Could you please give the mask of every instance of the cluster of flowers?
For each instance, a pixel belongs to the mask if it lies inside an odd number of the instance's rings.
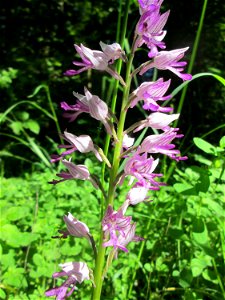
[[[139,101],[143,101],[143,109],[151,112],[145,120],[137,122],[124,131],[122,146],[125,151],[126,155],[120,154],[125,160],[124,172],[116,184],[122,184],[126,177],[130,178],[129,184],[131,188],[127,195],[124,203],[117,211],[109,204],[102,222],[102,228],[105,238],[103,247],[112,247],[114,256],[117,256],[118,250],[128,251],[126,246],[129,242],[142,240],[142,238],[135,235],[136,224],[132,222],[132,216],[124,216],[129,205],[135,205],[148,199],[147,195],[150,190],[158,190],[163,184],[155,179],[163,175],[154,172],[159,162],[158,158],[154,159],[152,155],[157,154],[164,154],[176,161],[185,160],[172,142],[176,138],[183,137],[178,133],[179,129],[170,127],[170,123],[179,118],[179,114],[171,114],[173,108],[160,106],[158,102],[171,99],[171,95],[165,95],[170,85],[171,80],[164,81],[162,77],[156,81],[144,82],[128,96],[126,109],[135,107]],[[153,67],[162,70],[169,70],[184,80],[190,80],[192,75],[183,73],[186,62],[180,61],[183,57],[188,48],[178,49],[170,51],[162,51],[158,49],[166,49],[163,39],[167,33],[164,29],[170,11],[160,14],[160,8],[163,0],[139,0],[140,18],[136,26],[134,37],[133,52],[144,44],[148,47],[149,51],[148,55],[151,60],[140,66],[135,72],[141,75]],[[100,148],[94,144],[90,136],[86,135],[77,136],[66,131],[61,136],[67,143],[58,147],[67,149],[59,155],[52,155],[52,162],[62,161],[67,170],[56,175],[62,179],[50,182],[54,184],[71,179],[89,180],[96,189],[100,187],[96,177],[91,175],[86,165],[78,165],[64,158],[75,151],[83,153],[93,152],[96,157],[100,162],[104,161],[110,168],[110,163]],[[106,72],[118,80],[124,87],[126,84],[122,77],[111,67],[115,60],[120,59],[126,62],[126,55],[117,42],[109,45],[100,42],[102,51],[92,50],[82,45],[84,44],[74,46],[82,61],[74,61],[73,64],[81,68],[76,70],[72,69],[65,72],[66,76],[73,76],[89,69],[93,69]],[[60,106],[65,111],[64,115],[71,123],[82,113],[86,113],[103,124],[107,133],[111,136],[114,146],[118,141],[113,121],[113,116],[105,102],[85,88],[84,95],[73,92],[77,102],[72,106],[63,101]],[[72,262],[61,265],[63,271],[52,275],[53,277],[66,276],[68,277],[62,285],[46,292],[46,296],[56,296],[58,300],[62,300],[71,295],[77,282],[81,283],[84,279],[90,279],[90,271],[85,263],[77,262]],[[87,238],[93,246],[93,240],[87,225],[77,220],[70,213],[63,218],[67,226],[67,231],[60,231],[64,238],[68,235]],[[160,133],[147,136],[138,147],[133,147],[134,139],[127,135],[131,132],[135,133],[147,127],[163,131]],[[67,293],[69,286],[71,290]]]

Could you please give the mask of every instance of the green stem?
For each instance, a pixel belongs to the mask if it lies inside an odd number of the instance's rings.
[[[130,73],[131,73],[131,69],[133,58],[133,54],[132,54],[127,65],[126,78],[126,87],[124,88],[123,97],[121,108],[120,118],[119,120],[117,134],[119,141],[115,146],[114,151],[113,161],[110,176],[110,180],[109,187],[108,198],[106,202],[106,207],[113,202],[115,186],[114,188],[114,182],[117,175],[119,166],[121,149],[122,149],[122,144],[124,125],[126,115],[126,111],[124,110],[125,104],[127,101],[129,94],[131,78]],[[105,253],[106,249],[102,246],[104,237],[102,230],[99,243],[98,252],[94,273],[95,287],[93,290],[92,299],[95,300],[99,300],[101,296],[101,293],[103,281],[103,270],[105,262]],[[126,3],[124,20],[122,33],[121,38],[121,44],[122,48],[123,48],[126,31],[127,25],[129,8],[130,4],[130,0],[127,0]],[[119,84],[120,83],[116,82],[115,90],[114,94],[111,108],[113,112],[115,111],[116,101]],[[107,156],[109,145],[110,140],[107,136],[106,145],[103,153]],[[118,71],[120,72],[122,66],[122,62],[120,60],[118,67]],[[105,167],[103,167],[102,172],[102,182],[104,181],[104,177]]]

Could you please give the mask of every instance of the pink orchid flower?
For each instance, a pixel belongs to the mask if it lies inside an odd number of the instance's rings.
[[[66,113],[65,112],[64,117],[69,118],[70,122],[74,121],[78,116],[79,115],[84,112],[90,114],[93,118],[102,122],[105,127],[108,134],[112,135],[112,132],[109,120],[111,116],[110,116],[107,104],[103,101],[97,96],[90,93],[86,87],[84,90],[85,95],[82,95],[78,93],[74,92],[74,96],[78,99],[76,104],[74,105],[69,105],[65,102],[62,102],[61,105],[62,108],[67,111],[73,111],[70,113]]]
[[[187,64],[187,62],[183,61],[180,62],[178,61],[184,57],[184,53],[190,48],[188,47],[185,48],[172,50],[170,51],[162,51],[157,54],[151,62],[147,64],[141,69],[140,74],[141,75],[145,73],[147,71],[152,68],[156,68],[160,70],[169,70],[185,81],[186,80],[191,80],[192,76],[190,74],[186,74],[180,73],[184,70],[184,66],[188,65]]]
[[[48,297],[52,296],[56,296],[56,300],[64,300],[70,296],[73,292],[75,289],[77,282],[81,283],[85,280],[89,280],[90,278],[89,274],[90,272],[88,268],[86,263],[80,262],[69,262],[67,263],[62,264],[58,265],[62,268],[62,272],[58,272],[54,273],[52,277],[55,278],[67,276],[68,277],[65,281],[60,287],[56,287],[52,289],[46,291],[45,294]],[[70,287],[70,290],[67,294],[67,291]]]
[[[71,76],[77,75],[78,74],[89,69],[93,69],[101,71],[105,71],[118,80],[120,80],[123,85],[125,85],[124,81],[123,80],[118,73],[113,70],[113,69],[109,67],[109,63],[113,63],[115,59],[122,58],[123,56],[123,52],[121,48],[118,43],[115,47],[115,44],[109,45],[107,45],[103,43],[103,46],[106,53],[102,52],[103,51],[93,50],[91,49],[86,47],[82,44],[79,46],[75,44],[75,48],[77,52],[80,56],[82,61],[81,62],[77,61],[73,61],[74,66],[80,66],[81,68],[77,70],[72,69],[68,70],[64,73],[64,75]],[[119,56],[118,54],[118,50],[120,50],[121,54]],[[110,58],[108,55],[110,52]]]
[[[157,101],[163,101],[167,100],[171,98],[171,95],[165,96],[164,95],[167,91],[170,85],[171,80],[165,81],[163,81],[163,78],[159,78],[157,81],[153,82],[143,82],[136,90],[131,93],[130,98],[130,107],[133,108],[139,101],[143,100],[144,102],[143,108],[147,110],[163,112],[169,112],[173,109],[169,107],[160,107]]]
[[[95,148],[92,140],[90,136],[86,135],[84,135],[76,136],[71,133],[70,133],[66,131],[63,132],[65,133],[60,135],[70,144],[68,145],[61,145],[57,146],[60,148],[64,148],[69,149],[58,155],[52,155],[51,163],[52,162],[56,162],[60,160],[67,155],[71,154],[75,151],[77,150],[82,153],[84,153],[93,152],[98,160],[102,162],[102,159],[98,152]]]
[[[137,153],[159,153],[164,154],[177,161],[182,160],[186,160],[187,158],[186,156],[182,157],[180,156],[180,152],[179,150],[175,150],[175,145],[171,143],[173,139],[183,137],[183,135],[177,133],[178,128],[170,128],[170,129],[166,131],[161,134],[157,134],[148,136],[144,139],[137,151]]]
[[[156,129],[160,129],[164,131],[166,131],[170,129],[170,128],[168,125],[175,120],[179,118],[179,114],[174,114],[168,115],[163,113],[157,112],[151,114],[144,120],[139,122],[138,121],[139,125],[133,132],[137,132],[141,130],[146,127],[150,127]]]

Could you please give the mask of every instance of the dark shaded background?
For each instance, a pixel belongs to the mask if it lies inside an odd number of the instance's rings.
[[[26,99],[38,85],[44,83],[48,85],[58,114],[62,130],[69,126],[61,116],[59,105],[61,101],[73,102],[72,90],[83,93],[83,86],[92,81],[92,93],[100,95],[102,74],[92,71],[91,78],[85,73],[72,78],[63,77],[63,72],[72,67],[71,62],[75,56],[74,44],[82,43],[93,49],[99,49],[99,40],[110,43],[115,41],[119,1],[110,0],[106,1],[75,1],[67,0],[63,1],[53,0],[47,1],[29,0],[13,1],[1,1],[1,17],[0,32],[2,55],[1,54],[0,70],[5,70],[10,67],[18,70],[16,78],[6,87],[1,85],[1,112],[21,100]],[[189,146],[194,136],[200,136],[224,122],[225,113],[224,102],[224,89],[216,80],[210,77],[204,77],[190,84],[179,124],[182,132],[187,134],[184,146]],[[224,77],[225,53],[224,41],[225,29],[225,5],[223,0],[209,1],[197,56],[192,74],[212,71]],[[162,9],[164,11],[170,8],[171,12],[166,28],[168,32],[165,39],[168,50],[190,46],[186,59],[190,58],[203,3],[203,1],[195,0],[185,1],[165,0]],[[32,118],[38,120],[42,128],[39,135],[34,137],[39,143],[45,145],[50,152],[53,145],[46,143],[46,136],[58,142],[55,125],[39,112],[29,107],[23,107],[23,110],[28,110]],[[32,157],[28,149],[24,150],[8,138],[4,137],[2,141],[3,148],[21,155]],[[132,32],[139,17],[137,4],[135,0],[131,6],[129,18],[128,34],[132,39]],[[93,137],[96,132],[96,123],[91,127],[85,121],[76,123],[76,134],[80,134],[87,130]],[[15,163],[12,158],[6,161],[8,168],[6,175],[18,175],[18,168],[13,167]],[[46,97],[42,92],[31,100],[48,109]],[[221,135],[225,135],[223,129],[208,137],[208,141],[217,144]],[[180,79],[164,71],[161,75],[166,78],[173,77],[173,88],[181,83]],[[142,117],[140,113],[132,112],[128,124]],[[137,64],[146,60],[145,53],[141,52],[135,62]],[[2,126],[1,132],[10,133],[10,129],[6,121]],[[178,105],[179,95],[171,101],[174,106]],[[102,142],[102,135],[98,134],[100,145]],[[31,166],[25,164],[26,169]]]

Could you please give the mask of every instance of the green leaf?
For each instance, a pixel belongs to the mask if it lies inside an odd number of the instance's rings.
[[[195,145],[200,149],[206,153],[214,155],[216,155],[217,151],[216,147],[215,147],[211,144],[200,138],[195,137],[193,140]]]
[[[24,127],[28,129],[32,132],[36,134],[39,134],[40,130],[40,127],[37,121],[33,120],[30,120],[26,121],[24,124],[23,122]]]
[[[1,239],[5,241],[7,245],[17,248],[23,246],[27,246],[32,242],[38,239],[39,235],[37,234],[26,232],[20,232],[16,225],[7,224],[3,226],[2,225],[2,230]]]
[[[208,265],[207,259],[206,261],[203,257],[201,258],[193,258],[191,261],[191,268],[193,277],[198,277]]]
[[[33,256],[33,261],[36,266],[44,266],[45,265],[45,261],[42,255],[41,255],[37,253],[36,252]]]
[[[9,268],[7,272],[3,274],[2,279],[3,277],[3,283],[7,285],[19,288],[23,288],[27,287],[27,282],[25,277],[24,274],[25,271],[24,268],[20,268],[12,267],[10,268]]]
[[[193,185],[192,185],[188,183],[175,183],[173,186],[176,192],[181,193],[183,193],[188,191],[190,192],[191,190],[191,195],[196,195],[196,191],[193,189]],[[187,193],[184,194],[187,195]],[[188,194],[190,194],[189,192]]]
[[[28,112],[24,111],[22,112],[17,112],[16,115],[21,121],[27,121],[28,120],[30,115],[29,114]]]
[[[220,139],[219,143],[220,147],[224,149],[225,147],[225,136],[224,136]]]
[[[4,290],[0,288],[0,297],[1,299],[5,299],[6,298],[6,294]]]
[[[25,217],[25,216],[29,215],[30,210],[29,209],[27,206],[15,206],[11,207],[7,210],[6,217],[9,221],[15,221]]]
[[[207,228],[204,221],[203,220],[199,218],[195,218],[193,223],[192,236],[194,241],[199,245],[208,245],[208,233]]]
[[[186,288],[190,286],[193,279],[192,273],[191,270],[187,269],[185,269],[181,271],[179,281],[180,286],[183,286],[181,287]]]
[[[218,284],[217,274],[216,274],[214,270],[206,269],[204,270],[202,275],[204,279],[212,283],[217,284]]]
[[[8,253],[2,255],[1,257],[1,261],[2,267],[3,269],[7,269],[12,266],[15,266],[16,258],[15,259],[16,253],[14,249],[10,249]]]
[[[153,267],[150,263],[146,263],[145,262],[144,267],[148,272],[153,272],[154,268]]]
[[[12,130],[14,134],[19,135],[23,127],[23,124],[19,121],[12,121],[9,125],[9,126]]]

